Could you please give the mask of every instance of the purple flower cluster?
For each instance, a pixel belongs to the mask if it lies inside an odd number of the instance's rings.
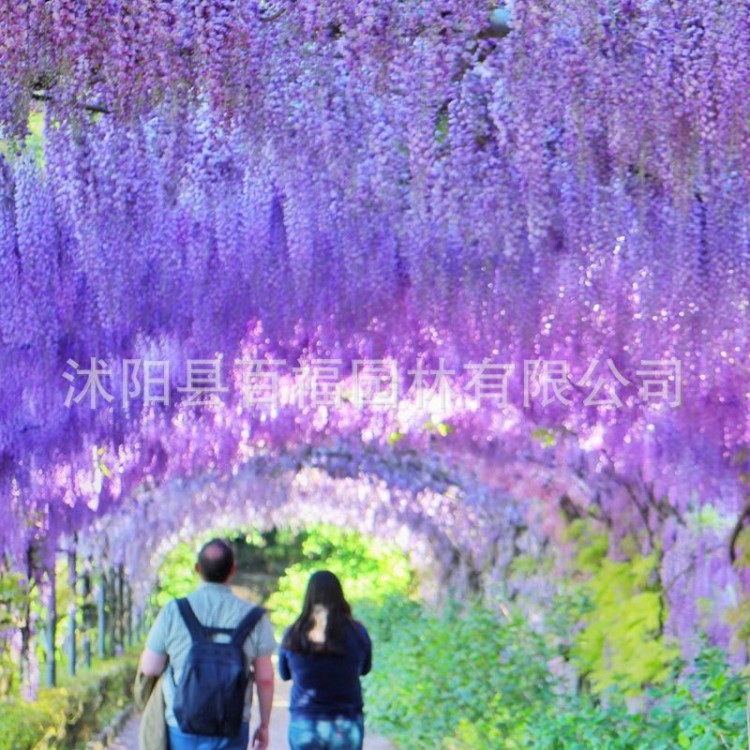
[[[225,0],[190,2],[18,0],[0,8],[0,127],[5,140],[0,165],[0,546],[17,562],[33,539],[53,551],[61,534],[100,533],[113,517],[109,543],[115,550],[148,537],[153,518],[130,506],[142,488],[237,472],[258,452],[272,463],[303,446],[328,447],[335,441],[376,452],[344,473],[351,478],[380,477],[395,495],[378,513],[433,540],[446,566],[457,556],[489,571],[525,514],[539,522],[537,533],[554,537],[564,521],[558,502],[564,495],[611,527],[615,539],[633,533],[655,546],[673,522],[693,531],[686,517],[704,502],[736,518],[750,435],[747,388],[750,245],[750,112],[750,18],[741,3],[565,0],[555,3],[515,0],[508,35],[490,33],[490,2],[434,0],[368,2],[299,0],[271,22],[257,3]],[[429,414],[405,417],[402,410],[350,409],[332,415],[288,405],[271,415],[252,412],[238,402],[195,412],[182,405],[176,380],[170,407],[85,410],[64,408],[67,359],[165,359],[177,366],[218,352],[231,360],[247,352],[270,358],[377,358],[445,360],[451,365],[490,358],[522,368],[524,359],[565,360],[580,368],[613,355],[629,378],[640,359],[681,360],[685,379],[683,407],[521,409],[520,394],[512,393],[509,414],[462,404],[446,416],[451,434],[435,434]],[[406,449],[422,453],[420,464],[446,460],[456,475],[475,469],[481,480],[463,487],[458,504],[433,500],[453,486],[417,483],[402,461]],[[36,162],[25,139],[31,108],[44,108],[44,157]],[[153,540],[179,532],[195,515],[174,512],[186,495],[177,493]],[[730,563],[715,552],[700,589],[733,581]],[[252,508],[244,498],[210,501],[234,519]],[[539,446],[540,427],[555,435],[555,445]],[[679,579],[681,602],[692,584],[688,574]]]

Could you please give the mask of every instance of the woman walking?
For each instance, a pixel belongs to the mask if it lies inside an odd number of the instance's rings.
[[[372,647],[366,628],[354,619],[338,578],[330,571],[317,571],[309,580],[301,614],[283,637],[279,653],[279,672],[282,680],[293,680],[291,693],[289,739],[291,750],[362,750],[364,732],[363,704],[360,677],[371,670]]]

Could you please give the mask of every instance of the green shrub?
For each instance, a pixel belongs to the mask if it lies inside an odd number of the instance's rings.
[[[137,663],[137,656],[131,654],[118,660],[104,663],[94,672],[80,674],[60,687],[41,689],[37,701],[29,702],[17,699],[0,704],[0,750],[45,750],[53,748],[63,750],[76,747],[76,743],[86,741],[106,724],[116,712],[130,702]]]
[[[636,696],[644,685],[658,683],[669,677],[671,667],[680,652],[676,642],[661,636],[662,624],[668,617],[668,609],[658,577],[659,557],[656,552],[642,556],[634,539],[621,540],[620,547],[628,549],[628,560],[616,561],[609,557],[610,543],[606,530],[599,528],[589,519],[580,519],[570,524],[567,530],[568,540],[577,546],[577,556],[567,584],[568,593],[579,601],[575,614],[580,624],[571,645],[576,666],[589,680],[594,691],[599,692],[612,687]]]
[[[535,631],[516,612],[504,617],[476,603],[448,607],[441,615],[430,613],[416,603],[395,596],[375,612],[366,613],[375,645],[375,664],[371,678],[365,679],[365,705],[369,724],[395,740],[401,750],[679,750],[736,750],[747,747],[745,720],[746,685],[740,677],[731,673],[723,651],[706,647],[691,669],[673,661],[671,679],[646,689],[640,697],[643,707],[637,714],[629,710],[624,692],[615,684],[595,695],[577,691],[558,667],[566,664],[556,641]]]

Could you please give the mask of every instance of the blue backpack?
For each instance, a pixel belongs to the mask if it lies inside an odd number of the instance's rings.
[[[236,628],[211,628],[201,625],[187,599],[177,599],[178,608],[192,638],[192,644],[185,663],[179,684],[175,683],[174,713],[181,730],[186,733],[219,737],[235,737],[240,733],[247,686],[252,677],[252,673],[248,674],[243,645],[246,639],[266,611],[259,607],[254,607],[244,618]],[[216,642],[211,638],[216,632],[230,635],[229,642]]]

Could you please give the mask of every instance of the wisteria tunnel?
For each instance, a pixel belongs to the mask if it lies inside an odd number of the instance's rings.
[[[36,585],[43,601],[54,601],[56,560],[66,556],[94,576],[120,570],[137,611],[146,605],[161,558],[176,542],[212,525],[301,526],[322,519],[399,543],[421,572],[425,600],[479,594],[543,613],[576,550],[569,528],[584,523],[606,535],[610,561],[652,556],[662,618],[656,637],[672,638],[688,662],[706,641],[725,650],[734,669],[747,664],[745,632],[750,615],[749,537],[744,532],[750,475],[750,105],[750,7],[717,0],[511,0],[291,0],[278,4],[249,0],[2,0],[0,15],[0,575]],[[0,631],[7,652],[28,657],[30,624],[17,616]],[[519,573],[519,556],[539,563]]]

